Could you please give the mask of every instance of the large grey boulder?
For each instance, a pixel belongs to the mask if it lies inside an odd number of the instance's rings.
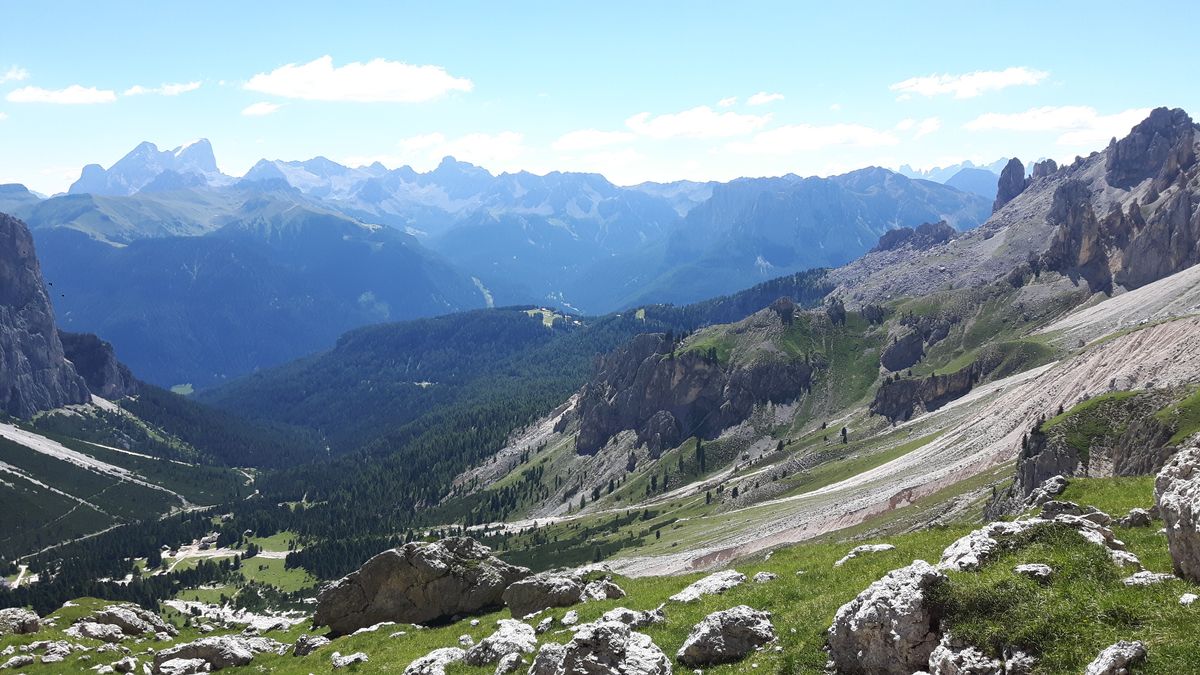
[[[1086,668],[1085,675],[1126,675],[1130,673],[1129,666],[1137,664],[1144,660],[1146,656],[1146,647],[1139,641],[1127,641],[1123,640],[1104,649]]]
[[[537,642],[536,634],[533,628],[527,624],[513,619],[503,619],[498,622],[497,630],[466,651],[465,661],[468,665],[479,666],[494,664],[508,654],[531,654],[535,651]]]
[[[550,572],[533,575],[512,583],[503,592],[502,598],[515,618],[525,617],[534,612],[553,607],[567,607],[581,602],[584,585],[581,580],[567,573]]]
[[[379,554],[367,561],[361,568],[321,591],[314,619],[315,626],[328,626],[334,635],[341,635],[385,621],[422,624],[501,605],[503,591],[511,584],[530,575],[528,569],[511,565],[492,556],[491,549],[470,538],[458,537],[433,543],[415,542]]]
[[[560,650],[556,648],[543,649],[535,660],[531,673],[553,673],[557,675],[609,675],[613,673],[624,675],[670,675],[672,671],[671,659],[646,635],[633,631],[625,623],[600,621],[579,626],[572,640]]]
[[[0,663],[0,670],[14,669],[23,668],[33,664],[35,660],[33,656],[26,654],[21,654],[19,655],[13,656],[2,663]]]
[[[212,672],[212,668],[211,664],[203,659],[195,658],[193,659],[170,659],[156,666],[154,672],[158,675],[194,675],[200,673]]]
[[[670,601],[687,603],[695,602],[705,595],[719,594],[729,589],[740,585],[746,581],[745,575],[734,570],[724,570],[710,575],[694,582],[669,598]]]
[[[0,636],[14,634],[30,634],[38,632],[40,628],[40,619],[36,613],[24,608],[7,608],[0,610]]]
[[[299,657],[306,656],[320,648],[330,644],[331,640],[327,637],[316,635],[306,634],[299,635],[292,648],[292,655]]]
[[[126,603],[108,606],[83,619],[86,621],[117,626],[127,635],[134,636],[163,633],[173,636],[178,635],[178,630],[171,624],[165,621],[156,613],[133,604]]]
[[[1160,514],[1164,521],[1168,546],[1175,572],[1180,576],[1192,582],[1200,582],[1200,447],[1196,447],[1196,437],[1192,438],[1190,446],[1179,451],[1158,474],[1155,481],[1155,495]]]
[[[528,675],[555,675],[565,656],[566,646],[558,643],[543,643],[539,649],[528,672]]]
[[[634,629],[662,623],[667,621],[661,605],[653,610],[642,611],[619,607],[608,611],[603,614],[600,621],[615,621],[624,623]]]
[[[81,620],[69,628],[64,632],[69,636],[77,638],[86,638],[100,640],[104,642],[115,643],[124,639],[126,635],[120,627],[112,624],[103,624],[85,620]]]
[[[830,658],[838,672],[848,674],[907,675],[925,668],[932,653],[939,643],[939,614],[928,602],[928,594],[948,578],[926,561],[917,560],[910,565],[890,572],[839,609],[827,635]]]
[[[462,649],[454,647],[435,649],[428,654],[415,660],[404,670],[403,675],[445,675],[445,669],[449,664],[460,662],[464,659],[466,652]]]
[[[155,673],[160,672],[164,663],[174,660],[183,660],[187,661],[199,659],[207,662],[214,671],[229,667],[244,666],[250,663],[257,654],[267,652],[286,653],[288,647],[272,639],[260,637],[236,635],[217,636],[200,638],[194,641],[166,648],[155,654],[154,661]]]
[[[677,654],[679,662],[692,667],[697,667],[727,663],[739,660],[764,645],[776,639],[774,628],[770,620],[770,613],[756,610],[744,604],[729,609],[712,613],[694,627]]]

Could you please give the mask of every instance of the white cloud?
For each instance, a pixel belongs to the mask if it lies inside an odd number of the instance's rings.
[[[82,104],[109,103],[116,100],[116,93],[110,90],[100,90],[94,87],[84,87],[80,85],[72,85],[63,89],[57,90],[49,90],[38,87],[29,86],[14,90],[7,95],[7,101],[18,103]]]
[[[636,136],[632,133],[621,131],[604,131],[593,129],[583,129],[562,134],[551,146],[554,150],[563,151],[575,151],[596,149],[628,142]]]
[[[278,104],[267,102],[259,102],[249,105],[240,112],[244,116],[250,116],[257,117],[270,115],[278,111],[282,107]]]
[[[0,84],[16,81],[23,81],[29,78],[30,74],[26,69],[14,65],[2,74],[0,74]]]
[[[175,96],[200,89],[202,83],[198,81],[193,82],[164,84],[157,88],[135,85],[125,90],[122,95],[128,96],[132,96],[148,94],[157,94],[165,96]]]
[[[781,100],[785,98],[783,94],[777,93],[758,92],[747,99],[747,105],[754,106],[763,105],[774,101]]]
[[[8,119],[8,115],[4,112],[0,112],[0,122],[2,122]]]
[[[966,123],[963,128],[974,131],[1063,132],[1055,142],[1060,145],[1071,146],[1093,146],[1105,143],[1113,137],[1122,137],[1128,134],[1132,127],[1144,119],[1150,112],[1150,108],[1136,108],[1109,115],[1101,115],[1091,106],[1046,106],[1029,109],[1023,112],[1010,114],[986,113]]]
[[[897,144],[899,140],[891,133],[856,124],[838,124],[823,126],[800,124],[783,126],[756,134],[750,141],[730,143],[727,147],[730,152],[740,154],[779,155],[810,151],[836,146],[853,147],[877,147]]]
[[[829,109],[834,112],[838,112],[842,110],[842,105],[839,103],[832,103],[834,104],[830,104]]]
[[[1022,67],[1012,67],[997,71],[976,71],[960,75],[940,74],[910,78],[892,85],[888,89],[901,93],[901,100],[913,94],[929,97],[946,94],[950,94],[959,99],[976,97],[985,92],[1003,89],[1008,87],[1035,85],[1048,77],[1049,73]]]
[[[244,86],[248,90],[282,97],[309,100],[369,102],[421,102],[434,99],[452,91],[471,91],[473,84],[469,79],[453,77],[442,67],[430,65],[417,66],[378,58],[365,63],[353,62],[335,68],[331,56],[325,55],[306,64],[287,64],[267,73],[255,74]]]
[[[717,104],[720,107],[730,107],[734,105],[738,102],[738,97],[733,96],[720,99]]]
[[[771,115],[750,115],[731,112],[718,113],[707,106],[699,106],[683,112],[653,116],[648,112],[639,113],[626,120],[626,126],[637,134],[660,139],[680,137],[691,138],[718,138],[744,135],[760,129],[770,121]]]
[[[939,118],[935,117],[930,117],[922,120],[916,125],[916,131],[913,137],[918,139],[929,134],[936,132],[941,128],[941,122]]]

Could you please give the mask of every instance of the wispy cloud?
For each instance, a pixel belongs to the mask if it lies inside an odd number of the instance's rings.
[[[241,111],[242,116],[247,116],[258,117],[270,115],[278,111],[281,107],[281,105],[269,102],[257,102],[248,106]]]
[[[331,56],[326,55],[305,64],[287,64],[267,73],[256,74],[243,86],[248,90],[288,98],[308,100],[370,102],[422,102],[434,99],[453,91],[472,91],[472,80],[452,76],[442,67],[430,65],[412,65],[380,58],[365,62],[352,62],[336,68]]]
[[[941,127],[941,122],[939,118],[935,117],[929,117],[919,120],[909,118],[903,120],[896,125],[896,130],[905,132],[910,131],[915,131],[913,137],[916,139],[938,131]]]
[[[818,150],[830,147],[876,147],[894,145],[900,140],[891,133],[857,124],[838,124],[821,126],[804,124],[782,126],[756,134],[750,141],[729,143],[727,147],[729,151],[740,154],[779,155]]]
[[[7,113],[0,111],[0,122],[2,122],[8,119],[8,117]]]
[[[734,105],[738,102],[738,96],[733,96],[720,99],[717,104],[720,107],[730,107]]]
[[[779,100],[782,100],[786,97],[782,94],[778,93],[759,92],[747,98],[747,104],[751,106],[759,106]]]
[[[635,137],[634,133],[622,131],[604,131],[593,129],[583,129],[562,134],[552,145],[552,149],[560,151],[572,151],[589,150],[621,144],[631,141]]]
[[[699,106],[682,112],[657,115],[645,112],[629,117],[626,121],[626,126],[637,134],[657,139],[676,138],[719,138],[743,135],[756,131],[771,121],[771,115],[753,115],[730,112],[717,112],[707,106]]]
[[[937,74],[910,78],[891,85],[888,89],[900,93],[900,98],[904,99],[916,95],[930,97],[949,94],[958,99],[973,98],[986,92],[1004,89],[1009,87],[1036,85],[1048,77],[1049,73],[1024,67],[1012,67],[997,71],[978,71],[962,74]]]
[[[23,81],[29,78],[30,74],[26,69],[14,65],[2,74],[0,74],[0,84],[18,81]]]
[[[1108,115],[1102,115],[1095,108],[1088,106],[1046,106],[1033,108],[1017,113],[990,113],[984,114],[966,123],[963,127],[971,131],[1063,132],[1056,141],[1057,145],[1072,146],[1093,146],[1102,144],[1114,137],[1122,137],[1129,133],[1130,129],[1149,114],[1150,108],[1135,108]]]
[[[132,86],[123,92],[123,96],[133,96],[151,94],[156,94],[166,96],[177,96],[181,94],[197,90],[201,87],[202,83],[197,81],[185,83],[174,83],[164,84],[159,87],[146,87],[139,85]]]
[[[5,97],[8,101],[16,103],[41,103],[70,105],[83,104],[109,103],[116,100],[115,91],[98,89],[94,87],[84,87],[80,85],[73,85],[55,91],[32,86],[23,87],[12,91]]]

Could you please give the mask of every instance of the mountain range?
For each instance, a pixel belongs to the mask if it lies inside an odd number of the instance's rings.
[[[864,253],[887,229],[944,221],[963,231],[987,218],[989,197],[875,168],[829,178],[744,178],[727,184],[686,182],[619,187],[597,174],[554,172],[540,176],[525,172],[498,175],[448,157],[429,173],[375,165],[353,168],[320,157],[304,162],[261,160],[239,179],[219,172],[209,143],[203,140],[165,152],[145,142],[107,169],[90,164],[68,193],[43,200],[17,185],[0,187],[0,204],[27,222],[38,243],[64,327],[109,339],[142,377],[159,385],[204,387],[331,346],[336,336],[355,326],[496,305],[537,303],[581,314],[597,314],[649,302],[686,303],[732,292],[781,275],[816,267],[841,265]]]

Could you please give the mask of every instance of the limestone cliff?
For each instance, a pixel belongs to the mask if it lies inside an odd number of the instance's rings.
[[[115,399],[136,393],[138,384],[130,370],[117,359],[112,345],[94,335],[58,331],[66,357],[84,379],[90,392],[107,399]]]
[[[0,411],[19,417],[28,417],[41,410],[88,401],[90,396],[84,381],[65,357],[63,347],[56,329],[53,312],[35,252],[32,238],[24,222],[0,213]]]

